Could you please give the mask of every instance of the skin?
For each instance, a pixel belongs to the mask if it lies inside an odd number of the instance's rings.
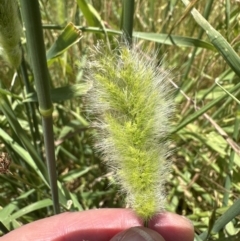
[[[184,217],[169,212],[162,213],[154,217],[148,224],[149,229],[144,227],[142,222],[130,209],[99,209],[80,212],[64,213],[30,223],[12,231],[2,237],[0,241],[11,241],[15,240],[22,241],[30,240],[39,241],[116,241],[163,241],[193,241],[194,237],[194,232],[192,224]]]

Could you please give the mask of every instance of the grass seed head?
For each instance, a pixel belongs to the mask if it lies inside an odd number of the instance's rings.
[[[22,56],[22,52],[20,46],[20,39],[22,32],[22,26],[20,22],[18,9],[18,5],[16,0],[1,0],[0,3],[0,47],[1,45],[3,55],[13,67],[18,68],[21,62]]]
[[[86,71],[87,79],[92,82],[93,86],[88,95],[89,104],[89,108],[96,118],[93,124],[97,129],[96,144],[96,149],[102,153],[104,159],[108,165],[114,172],[123,192],[127,194],[127,201],[140,217],[146,221],[156,214],[164,209],[164,202],[165,198],[164,185],[166,179],[168,175],[169,166],[167,144],[166,138],[170,128],[169,119],[173,110],[173,102],[171,98],[171,91],[168,85],[169,71],[164,70],[157,65],[156,55],[152,55],[145,52],[141,51],[134,46],[131,48],[126,44],[122,44],[116,49],[110,50],[100,44],[93,52]]]

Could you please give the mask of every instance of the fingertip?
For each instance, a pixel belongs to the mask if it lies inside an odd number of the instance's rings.
[[[165,240],[170,241],[193,241],[194,239],[194,228],[190,220],[189,221],[186,217],[182,216],[172,213],[165,212],[157,215],[151,220],[149,222],[149,228],[153,229],[159,233],[163,236]]]

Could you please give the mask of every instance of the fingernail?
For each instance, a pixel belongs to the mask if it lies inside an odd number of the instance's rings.
[[[144,227],[143,227],[134,227],[120,233],[113,237],[110,241],[166,241],[161,237],[162,236],[155,231]]]

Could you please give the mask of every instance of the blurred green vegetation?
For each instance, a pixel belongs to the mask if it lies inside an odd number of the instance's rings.
[[[138,0],[135,5],[133,28],[134,44],[141,48],[146,48],[158,53],[159,62],[163,61],[163,67],[171,70],[173,89],[173,100],[176,104],[176,111],[172,119],[171,146],[172,171],[168,179],[166,210],[187,216],[194,223],[196,234],[196,240],[203,240],[207,237],[211,240],[233,240],[239,231],[240,154],[239,141],[239,122],[240,118],[239,97],[240,93],[238,71],[239,65],[234,69],[231,64],[232,52],[224,57],[225,49],[214,47],[216,39],[209,39],[207,35],[190,14],[190,9],[182,3],[186,1]],[[124,198],[118,192],[118,187],[107,168],[92,148],[92,135],[94,131],[89,125],[89,121],[84,108],[85,104],[84,95],[89,87],[85,81],[83,75],[89,51],[99,40],[115,45],[121,34],[122,2],[115,0],[70,1],[52,0],[39,0],[41,13],[45,47],[47,52],[52,101],[54,106],[53,119],[54,142],[58,179],[58,189],[61,211],[80,211],[93,208],[125,206]],[[15,75],[16,70],[12,68],[1,57],[0,80],[1,85],[0,92],[0,144],[1,152],[7,152],[11,157],[10,173],[0,175],[0,224],[11,230],[25,224],[53,214],[50,188],[46,176],[45,153],[43,142],[43,130],[37,102],[33,75],[25,36],[24,34],[21,41],[26,61],[25,74]],[[239,53],[239,17],[240,5],[238,1],[220,1],[202,0],[193,5],[217,31],[230,43],[230,47]],[[25,87],[24,76],[28,78],[30,88]],[[74,35],[81,29],[81,39]],[[74,26],[69,35],[68,26]]]

